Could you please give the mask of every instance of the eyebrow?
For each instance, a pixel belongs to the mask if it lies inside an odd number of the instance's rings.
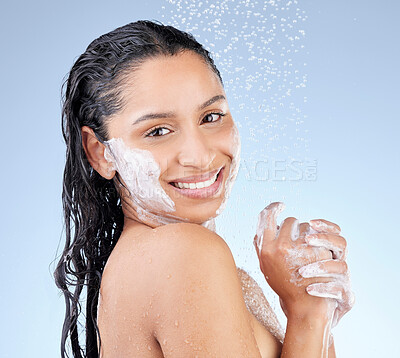
[[[162,113],[151,113],[143,115],[136,119],[133,123],[133,125],[135,125],[143,121],[151,119],[166,118],[172,117],[175,116],[175,112],[164,112]],[[226,100],[225,96],[221,95],[216,95],[199,106],[198,107],[198,111],[200,111],[214,103],[218,101],[225,100]]]

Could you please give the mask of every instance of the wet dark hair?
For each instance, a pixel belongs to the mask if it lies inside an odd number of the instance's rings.
[[[122,93],[127,75],[136,69],[147,59],[163,55],[172,56],[188,50],[198,54],[218,77],[223,85],[221,76],[208,51],[190,34],[160,23],[151,21],[137,21],[118,28],[94,40],[76,61],[63,85],[62,131],[66,145],[66,161],[64,173],[62,198],[64,214],[66,238],[65,246],[54,273],[56,285],[64,294],[66,310],[61,339],[61,357],[68,357],[67,342],[69,338],[73,357],[98,357],[97,336],[102,346],[97,321],[97,310],[100,284],[105,264],[121,234],[124,220],[120,197],[113,181],[104,179],[90,166],[83,148],[81,133],[82,126],[90,127],[100,141],[108,140],[106,125],[111,116],[125,107]],[[86,344],[82,348],[79,340],[80,332],[78,328],[81,322],[79,318],[82,311],[81,302],[85,305],[86,314],[85,331]],[[86,285],[86,300],[80,300],[81,294]]]

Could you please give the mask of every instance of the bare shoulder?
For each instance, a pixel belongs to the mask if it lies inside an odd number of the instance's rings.
[[[196,349],[201,349],[204,356],[213,356],[226,357],[230,356],[253,357],[258,357],[259,353],[253,332],[250,318],[243,299],[240,282],[236,269],[235,261],[227,244],[219,235],[201,226],[193,224],[179,224],[165,226],[159,231],[160,239],[165,241],[160,245],[165,253],[160,260],[160,264],[157,269],[159,273],[155,295],[157,299],[154,326],[154,334],[163,349],[166,357],[179,356],[192,356]]]
[[[121,300],[129,303],[128,297],[134,297],[136,303],[147,302],[153,303],[160,299],[160,292],[167,289],[169,292],[178,286],[200,278],[207,272],[211,272],[212,266],[218,263],[232,273],[235,266],[234,259],[226,242],[217,234],[197,224],[184,223],[166,225],[153,229],[142,230],[138,233],[123,233],[119,241],[108,260],[104,270],[100,292],[104,301]],[[207,266],[199,270],[200,266],[207,264]],[[161,299],[166,296],[161,294]]]
[[[162,239],[162,242],[158,242],[158,244],[169,246],[170,243],[175,242],[180,249],[192,249],[198,245],[219,245],[230,251],[230,250],[224,239],[214,232],[200,225],[191,223],[179,223],[175,224],[164,225],[153,230],[153,236],[157,241]]]
[[[183,310],[185,308],[196,307],[196,297],[201,297],[200,291],[208,290],[213,270],[221,282],[226,277],[236,286],[236,291],[240,292],[240,284],[235,271],[235,263],[228,246],[222,238],[213,232],[199,225],[189,224],[170,224],[155,229],[145,228],[124,231],[109,258],[104,269],[101,282],[98,319],[103,339],[105,352],[110,347],[118,346],[126,354],[132,349],[128,343],[134,337],[157,349],[156,332],[160,334],[161,345],[169,334],[163,330],[173,327],[182,334],[181,329],[190,321],[189,316],[194,312]],[[211,296],[203,297],[203,307]],[[241,296],[243,308],[245,309],[243,298]],[[218,266],[224,268],[224,273]],[[181,327],[176,327],[174,322]],[[196,318],[195,314],[190,318]],[[179,345],[183,342],[175,342]],[[178,340],[184,336],[180,335]]]
[[[113,261],[113,271],[120,273],[113,276],[119,283],[113,282],[120,304],[119,309],[124,311],[124,316],[132,317],[131,311],[147,320],[145,324],[162,349],[164,357],[183,356],[191,356],[196,352],[200,357],[213,356],[226,357],[230,356],[253,357],[260,357],[253,331],[250,317],[245,305],[234,259],[226,242],[217,234],[197,224],[182,223],[167,225],[145,232],[135,239],[134,250],[130,250],[129,240],[125,240],[125,245],[120,247],[117,260]],[[127,325],[128,334],[134,334]]]
[[[154,230],[150,239],[156,261],[150,269],[154,278],[155,289],[160,290],[167,289],[171,293],[175,291],[181,293],[188,289],[195,290],[205,288],[212,284],[213,280],[223,280],[223,278],[230,278],[239,289],[240,287],[240,282],[236,272],[236,265],[230,249],[222,237],[211,231],[197,224],[183,223],[166,225]],[[161,295],[159,298],[160,307],[169,304],[169,298],[172,294],[167,297]],[[197,287],[190,287],[196,285]]]
[[[262,350],[264,357],[275,356],[279,348],[266,329],[273,333],[275,326],[274,317],[264,311],[269,305],[256,281],[243,269],[237,268],[230,249],[221,236],[199,225],[187,223],[165,225],[155,229],[149,229],[134,233],[125,233],[113,252],[106,266],[102,282],[102,295],[106,298],[103,307],[107,308],[107,313],[102,313],[104,331],[108,333],[107,337],[120,337],[119,347],[124,338],[135,337],[141,340],[145,339],[154,350],[161,349],[164,357],[185,356],[192,356],[196,349],[203,350],[199,357],[217,356],[222,357],[234,356],[249,357],[259,357]],[[108,345],[116,346],[113,339]],[[264,315],[253,318],[262,311]],[[110,320],[114,322],[113,328],[109,325]],[[127,345],[126,352],[131,348]]]

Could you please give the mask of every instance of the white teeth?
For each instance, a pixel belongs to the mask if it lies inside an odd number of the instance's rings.
[[[195,183],[191,183],[173,182],[172,184],[176,187],[183,189],[200,189],[208,187],[212,185],[216,181],[218,172],[215,176],[210,179],[206,181]]]
[[[200,182],[196,184],[196,187],[199,188],[204,188],[204,182]]]

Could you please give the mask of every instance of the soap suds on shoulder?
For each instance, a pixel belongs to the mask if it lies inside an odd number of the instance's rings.
[[[282,343],[284,339],[284,331],[280,324],[276,315],[267,300],[261,288],[257,283],[246,271],[241,268],[237,267],[237,271],[241,282],[243,295],[245,302],[247,308],[266,329]]]

